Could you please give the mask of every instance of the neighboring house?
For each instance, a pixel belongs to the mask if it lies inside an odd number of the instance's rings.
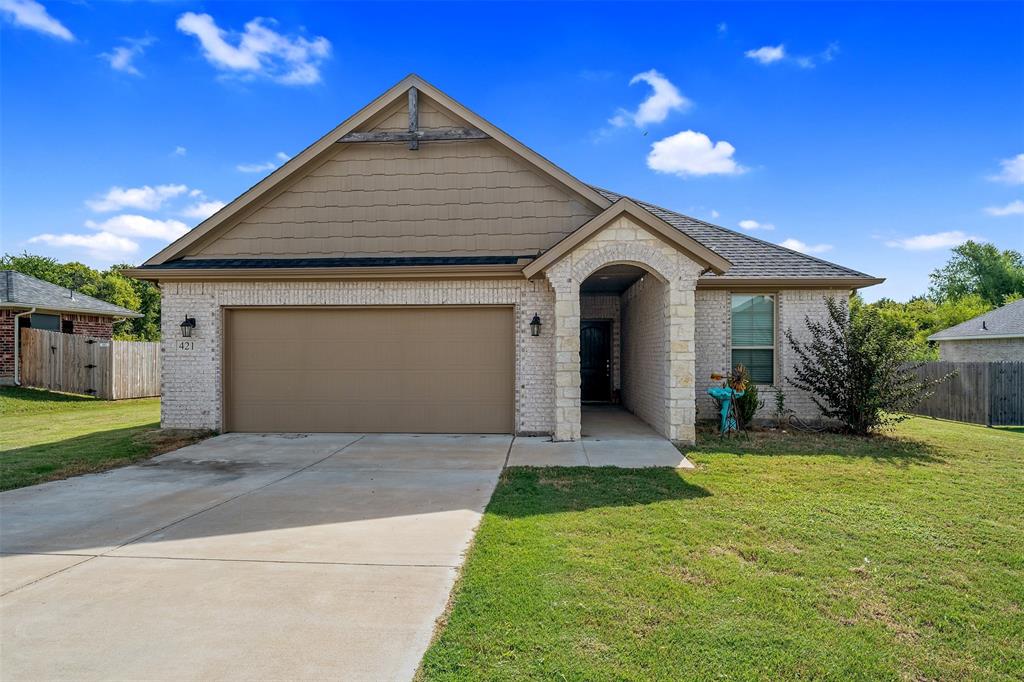
[[[0,385],[18,384],[19,329],[32,328],[84,335],[100,338],[111,338],[115,319],[141,317],[138,313],[12,270],[0,270]]]
[[[555,165],[416,76],[409,76],[167,248],[127,275],[160,282],[163,299],[163,426],[233,431],[478,432],[549,434],[559,441],[581,437],[581,402],[617,400],[672,441],[693,441],[697,411],[710,418],[709,375],[740,361],[750,367],[757,381],[786,390],[788,407],[813,418],[812,403],[783,382],[795,356],[783,341],[785,328],[804,333],[804,317],[823,318],[825,300],[883,280],[587,184]],[[196,321],[190,339],[178,327],[187,317]]]
[[[956,362],[1024,362],[1024,299],[1021,299],[929,336],[928,340],[938,343],[940,360]]]

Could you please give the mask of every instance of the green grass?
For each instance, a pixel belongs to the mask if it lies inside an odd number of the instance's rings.
[[[167,433],[159,431],[159,399],[145,399],[111,402],[32,389],[0,387],[0,491],[124,465],[179,447],[196,439],[196,433]]]
[[[420,673],[423,679],[683,680],[884,679],[1022,679],[1024,665],[1024,434],[915,418],[897,427],[894,437],[866,439],[839,436],[761,433],[744,442],[707,436],[688,455],[699,466],[696,471],[557,468],[507,470],[490,503],[458,585],[446,624],[425,656]]]

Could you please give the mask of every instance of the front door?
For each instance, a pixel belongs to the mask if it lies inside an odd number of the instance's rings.
[[[580,358],[581,370],[581,400],[592,402],[609,402],[611,397],[611,323],[607,321],[585,321],[581,322],[581,344]]]

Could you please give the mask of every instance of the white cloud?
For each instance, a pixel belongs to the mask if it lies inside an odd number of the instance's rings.
[[[86,253],[98,260],[110,262],[116,262],[138,251],[139,245],[134,241],[106,232],[100,232],[96,234],[81,235],[77,234],[42,234],[29,239],[29,243],[41,243],[56,247],[84,249]]]
[[[769,64],[783,60],[786,56],[784,43],[777,46],[764,46],[759,48],[746,51],[745,56],[755,60],[764,65]]]
[[[671,111],[684,111],[692,106],[692,102],[681,93],[676,86],[655,69],[634,76],[630,81],[630,86],[643,81],[652,87],[653,91],[639,106],[635,113],[621,110],[608,122],[617,127],[624,127],[631,122],[638,127],[651,123],[659,123],[665,120]]]
[[[43,5],[33,0],[0,0],[0,10],[8,21],[17,26],[40,32],[67,41],[71,41],[75,39],[72,33],[58,20],[51,16]]]
[[[775,225],[768,223],[761,223],[758,221],[750,219],[740,220],[738,224],[741,228],[748,231],[763,230],[775,230]]]
[[[925,251],[955,247],[969,240],[976,240],[980,238],[970,236],[961,231],[947,231],[931,234],[924,234],[906,238],[885,241],[886,246],[912,251]]]
[[[999,174],[990,177],[989,179],[993,181],[1016,185],[1024,184],[1024,152],[1014,157],[1000,161],[1001,170]]]
[[[276,169],[280,163],[287,162],[290,158],[285,152],[276,152],[275,157],[276,161],[267,161],[259,163],[245,163],[236,165],[236,170],[245,173],[257,173],[270,171]]]
[[[90,220],[85,223],[86,227],[106,233],[127,237],[157,239],[169,242],[178,238],[188,231],[188,226],[181,222],[173,219],[163,220],[154,219],[139,215],[122,214],[110,218],[100,223]]]
[[[185,208],[180,214],[186,217],[204,220],[218,211],[226,205],[225,202],[217,200],[210,200],[208,201],[200,201]]]
[[[184,194],[189,189],[184,185],[176,185],[166,184],[153,187],[147,185],[137,188],[124,188],[117,186],[111,187],[102,198],[86,201],[87,207],[96,212],[107,212],[119,210],[125,208],[133,208],[152,211],[159,210],[166,201]]]
[[[806,254],[812,254],[823,253],[831,250],[833,246],[829,244],[823,244],[809,245],[797,239],[789,238],[779,243],[783,247]]]
[[[720,217],[720,213],[716,210],[712,209],[710,212],[710,218],[712,219],[716,219]]]
[[[258,17],[245,24],[243,33],[221,30],[210,15],[187,12],[179,17],[176,24],[178,30],[198,39],[206,59],[219,70],[252,76],[261,75],[283,84],[294,85],[314,84],[321,80],[319,65],[330,55],[331,43],[322,36],[309,40],[303,37],[280,34],[271,28],[277,21]]]
[[[744,173],[747,169],[737,163],[733,156],[735,149],[730,143],[723,141],[713,143],[707,135],[695,131],[687,130],[663,139],[654,143],[647,158],[648,167],[658,172],[670,173],[682,176],[701,176],[714,174],[733,175]]]
[[[186,156],[188,151],[186,147],[180,145],[175,147],[174,151],[172,153],[173,156]]]
[[[148,46],[155,42],[155,38],[147,37],[135,39],[129,38],[125,40],[126,45],[116,46],[110,53],[101,53],[100,56],[107,60],[113,69],[138,76],[143,75],[134,64],[135,58],[142,56]]]
[[[728,26],[726,22],[720,22],[717,26],[717,32],[720,34],[725,34],[728,30]]]
[[[1024,201],[1020,200],[1015,200],[1004,206],[1000,207],[988,207],[984,209],[987,214],[994,216],[1000,216],[1019,215],[1024,214]]]

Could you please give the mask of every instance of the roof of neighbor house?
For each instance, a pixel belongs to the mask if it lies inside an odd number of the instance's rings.
[[[145,277],[153,271],[220,270],[260,269],[273,270],[311,268],[383,268],[401,266],[437,265],[455,266],[517,264],[528,269],[528,261],[542,256],[544,252],[527,254],[512,252],[498,256],[429,258],[388,254],[380,258],[315,257],[297,258],[185,258],[187,249],[198,240],[229,224],[230,220],[263,197],[271,196],[273,189],[325,154],[341,139],[415,88],[472,125],[475,132],[504,146],[602,211],[626,198],[694,241],[697,249],[707,249],[704,260],[717,261],[700,279],[705,285],[756,284],[773,280],[804,280],[808,283],[825,283],[853,288],[880,283],[882,279],[657,206],[584,183],[530,149],[418,77],[412,74],[389,90],[192,231],[128,274]]]
[[[141,317],[139,313],[12,270],[0,270],[0,308],[37,308],[41,310],[119,317]]]
[[[969,340],[1007,338],[1024,338],[1024,298],[1005,305],[964,322],[929,336],[927,340],[934,341]]]

